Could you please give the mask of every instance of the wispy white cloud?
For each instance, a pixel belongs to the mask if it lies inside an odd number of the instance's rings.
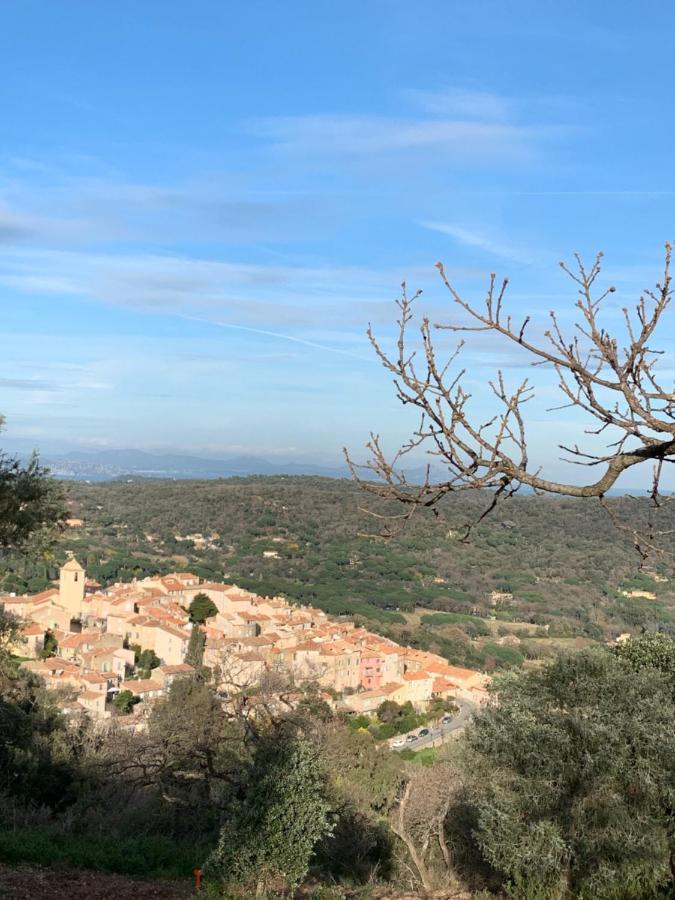
[[[337,157],[380,161],[402,156],[408,159],[423,158],[426,165],[459,165],[470,167],[485,165],[504,167],[529,162],[540,156],[544,145],[569,135],[573,129],[552,119],[541,103],[533,102],[531,109],[495,92],[451,86],[437,91],[412,89],[403,92],[404,99],[416,112],[407,116],[359,115],[320,113],[313,115],[267,117],[251,121],[248,128],[254,135],[268,141],[272,149],[285,154],[317,159]]]
[[[61,388],[57,384],[38,379],[28,379],[9,377],[0,377],[0,389],[5,390],[36,391],[57,391]]]
[[[376,164],[378,159],[404,155],[425,154],[425,160],[438,165],[460,164],[472,167],[489,164],[503,166],[529,162],[536,158],[540,144],[566,133],[561,127],[518,125],[501,122],[429,118],[392,118],[369,116],[346,116],[319,115],[315,116],[279,117],[259,120],[251,124],[251,130],[260,137],[267,139],[274,150],[304,157],[336,157],[365,158]]]
[[[470,229],[456,223],[425,221],[417,223],[428,229],[449,236],[461,245],[478,249],[494,256],[498,256],[518,263],[529,264],[533,262],[535,254],[518,247],[507,241],[490,235],[486,233]]]
[[[60,382],[37,378],[28,378],[6,377],[0,376],[0,390],[11,390],[50,393],[54,392],[88,390],[99,391],[112,389],[112,384],[89,378],[82,378],[78,380]]]
[[[2,200],[2,194],[9,195],[7,190],[0,192],[0,246],[9,245],[56,243],[61,245],[99,238],[119,236],[119,228],[116,236],[104,222],[102,216],[86,218],[76,214],[64,212],[72,202],[72,197],[62,202],[55,196],[50,197],[47,190],[40,198],[41,209],[30,209],[30,195],[34,189],[26,188],[21,199],[28,200],[28,204],[11,204]],[[59,211],[55,213],[49,208],[49,199],[53,200],[52,207]]]
[[[218,171],[159,181],[130,179],[121,173],[107,171],[103,165],[94,173],[83,172],[74,162],[72,171],[58,165],[41,170],[17,169],[11,162],[0,158],[0,245],[18,245],[73,247],[122,241],[166,245],[188,242],[214,242],[284,244],[308,238],[315,241],[320,233],[330,235],[348,214],[348,197],[319,187],[309,190],[305,186],[283,189],[276,178],[268,180],[264,171],[235,178],[231,173]]]
[[[401,272],[352,267],[326,266],[293,266],[238,263],[176,255],[132,254],[15,248],[0,255],[0,285],[22,296],[75,299],[83,303],[100,303],[128,308],[138,312],[193,317],[229,328],[261,333],[322,349],[342,334],[352,341],[364,342],[363,333],[368,321],[392,322],[395,318],[392,299],[401,280]],[[336,332],[329,342],[315,341],[312,332],[324,332],[331,329]],[[433,280],[435,272],[429,265],[428,277]]]
[[[362,298],[378,296],[383,289],[389,290],[396,273],[355,266],[288,266],[272,264],[233,262],[194,256],[171,254],[95,252],[15,248],[4,253],[0,259],[0,280],[30,291],[38,288],[80,294],[95,294],[104,299],[151,307],[156,303],[169,307],[173,302],[182,303],[188,298],[203,302],[235,302],[242,291],[268,294],[271,302],[277,299],[311,301],[333,297]]]
[[[411,89],[404,91],[404,97],[423,111],[432,115],[469,120],[505,122],[512,116],[513,104],[509,99],[494,92],[453,87],[448,87],[438,91]]]

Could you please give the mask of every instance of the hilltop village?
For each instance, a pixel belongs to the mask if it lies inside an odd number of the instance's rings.
[[[451,665],[435,654],[399,645],[357,626],[350,620],[329,618],[323,611],[307,606],[293,606],[281,597],[263,598],[230,584],[203,582],[191,573],[177,573],[103,587],[87,578],[84,568],[73,557],[61,568],[58,586],[30,596],[0,595],[4,608],[24,619],[22,641],[13,651],[24,658],[21,666],[43,677],[49,689],[59,689],[59,704],[65,713],[89,712],[94,718],[104,720],[114,715],[113,701],[120,692],[130,690],[135,697],[134,716],[140,721],[154,699],[163,696],[175,678],[193,674],[195,668],[185,661],[193,627],[203,630],[203,665],[211,670],[213,688],[224,698],[252,689],[269,673],[278,673],[291,685],[317,684],[332,707],[355,713],[373,713],[385,699],[401,704],[410,701],[418,711],[435,698],[461,697],[479,703],[486,697],[487,675]],[[211,599],[217,611],[201,625],[191,625],[187,609],[199,593]],[[152,651],[153,669],[139,674],[138,658],[141,651]]]

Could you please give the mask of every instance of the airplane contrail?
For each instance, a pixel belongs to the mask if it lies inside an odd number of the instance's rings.
[[[351,357],[362,361],[373,362],[370,357],[365,357],[350,351],[325,345],[283,333],[215,320],[210,320],[195,316],[181,315],[180,317],[188,320],[210,325],[214,325],[222,328],[238,330],[285,340],[323,351]]]

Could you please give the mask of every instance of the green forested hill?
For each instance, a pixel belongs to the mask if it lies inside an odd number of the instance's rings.
[[[281,593],[296,601],[312,603],[332,613],[358,614],[397,629],[410,626],[415,607],[549,626],[550,634],[562,637],[582,635],[597,639],[640,626],[674,628],[675,600],[671,581],[653,581],[654,572],[670,579],[672,557],[654,557],[651,571],[639,573],[639,559],[627,538],[613,527],[606,513],[593,502],[523,496],[502,505],[475,530],[468,545],[458,542],[451,533],[486,504],[485,497],[458,495],[445,502],[442,521],[420,516],[399,536],[386,542],[376,538],[382,523],[362,511],[377,502],[348,481],[306,477],[261,477],[210,481],[141,481],[67,485],[71,514],[84,519],[84,527],[67,531],[55,563],[70,549],[76,552],[90,575],[102,581],[123,580],[159,570],[192,569],[207,577],[225,578],[261,593]],[[5,562],[4,589],[39,589],[55,569]],[[657,594],[656,600],[626,598],[619,592],[641,587]],[[623,506],[624,515],[640,515],[641,504],[625,499],[612,501]],[[493,605],[489,595],[494,591],[513,593],[513,599]],[[467,631],[460,620],[442,625]]]

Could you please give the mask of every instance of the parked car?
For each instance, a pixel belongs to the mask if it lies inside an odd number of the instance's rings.
[[[406,742],[410,743],[413,742],[417,741],[418,739],[417,735],[408,735],[407,739],[406,737]]]
[[[418,734],[419,737],[424,737],[429,736],[430,732],[428,728],[423,728]]]
[[[397,738],[399,739],[394,740],[391,745],[393,748],[397,748],[404,747],[406,742],[406,740],[402,738]]]
[[[442,724],[446,725],[451,723],[452,721],[452,717],[448,715],[447,715],[442,718]]]

